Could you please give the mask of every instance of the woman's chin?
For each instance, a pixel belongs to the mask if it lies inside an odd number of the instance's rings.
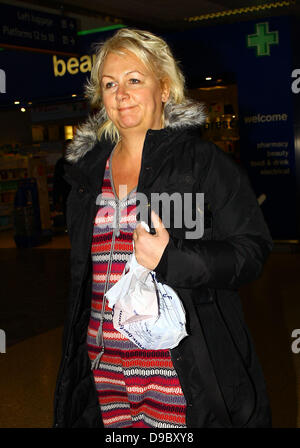
[[[142,125],[140,121],[138,120],[126,119],[124,120],[120,120],[120,123],[119,121],[118,126],[123,130],[127,129],[131,129],[138,128],[136,129],[142,128]]]

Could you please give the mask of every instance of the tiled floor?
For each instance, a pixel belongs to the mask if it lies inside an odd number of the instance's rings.
[[[67,235],[58,236],[42,247],[31,249],[15,249],[12,232],[1,232],[0,236],[1,284],[1,298],[0,329],[5,330],[7,339],[6,353],[0,353],[0,428],[46,428],[52,426],[53,404],[53,397],[57,371],[60,362],[62,329],[68,288],[69,270],[69,243]],[[241,295],[247,323],[250,328],[265,375],[271,403],[274,427],[300,427],[300,354],[294,354],[291,349],[293,329],[300,328],[300,252],[282,251],[276,249],[267,261],[262,277],[255,282],[242,288]]]
[[[0,428],[47,428],[52,427],[53,421],[53,400],[57,371],[59,366],[61,350],[62,327],[59,327],[25,340],[8,348],[6,353],[0,355]]]
[[[68,249],[70,248],[70,244],[68,236],[66,233],[60,232],[60,234],[59,234],[54,237],[48,242],[44,244],[37,247],[37,249],[43,248],[52,249]],[[9,231],[0,232],[0,248],[16,248],[16,246],[13,236],[14,238],[14,231],[12,230],[7,230]]]

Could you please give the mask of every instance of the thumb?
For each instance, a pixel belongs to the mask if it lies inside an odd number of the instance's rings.
[[[165,229],[164,225],[162,221],[158,215],[152,210],[151,211],[151,218],[152,222],[157,234],[158,234],[163,230],[161,229]]]

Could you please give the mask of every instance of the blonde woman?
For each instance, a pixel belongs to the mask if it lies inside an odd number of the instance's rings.
[[[63,352],[55,396],[55,427],[157,428],[222,427],[267,427],[271,425],[270,411],[262,372],[244,319],[237,291],[238,287],[257,278],[272,247],[272,241],[255,197],[243,172],[233,161],[213,144],[201,140],[198,129],[205,119],[202,105],[185,98],[184,78],[166,42],[149,32],[132,29],[121,29],[115,35],[99,46],[87,90],[92,105],[98,110],[78,131],[68,150],[67,160],[73,165],[67,168],[66,177],[73,188],[68,199],[67,221],[71,244],[71,280],[69,308],[64,331]],[[113,328],[112,312],[104,298],[105,292],[120,279],[127,260],[133,250],[133,239],[136,258],[141,265],[156,272],[158,280],[172,287],[180,297],[186,312],[188,334],[176,348],[161,350],[143,350]],[[153,207],[151,199],[155,193],[170,199],[175,192],[181,200],[180,212],[175,210],[168,223],[164,222],[158,207]],[[198,192],[204,194],[204,233],[193,235],[186,215],[191,212],[196,226],[202,215],[195,201],[184,203],[188,194],[193,200]],[[153,209],[149,223],[154,231],[149,233],[137,222],[140,218],[138,199],[147,197],[146,208]],[[180,227],[175,221],[183,212],[184,216]]]

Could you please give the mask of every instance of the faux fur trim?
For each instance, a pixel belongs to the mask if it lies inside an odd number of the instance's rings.
[[[205,121],[206,117],[205,108],[203,103],[199,103],[191,99],[187,99],[183,103],[175,105],[173,104],[167,104],[165,107],[165,128],[170,129],[180,129],[202,125]],[[77,129],[76,134],[72,142],[68,146],[66,153],[66,160],[72,163],[75,163],[94,147],[97,141],[97,131],[105,119],[105,112],[102,110],[90,117]]]

